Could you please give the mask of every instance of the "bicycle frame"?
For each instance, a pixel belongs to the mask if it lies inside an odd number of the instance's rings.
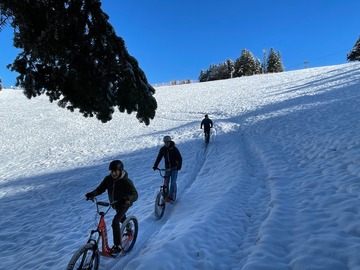
[[[100,238],[102,242],[101,245],[101,249],[99,253],[100,255],[108,257],[111,257],[111,248],[109,247],[108,240],[107,228],[105,219],[105,215],[107,214],[111,207],[111,203],[102,202],[98,202],[95,197],[94,200],[95,203],[97,208],[97,212],[100,216],[100,219],[98,224],[96,230],[91,230],[89,238],[87,242],[88,243],[94,242],[93,243],[97,246],[95,247],[99,248],[99,244]],[[107,210],[104,212],[99,210],[99,205],[104,206],[108,206]],[[98,234],[97,238],[95,239],[93,235]]]
[[[80,269],[84,270],[89,269],[97,270],[100,263],[100,256],[112,257],[113,258],[117,258],[121,255],[131,251],[136,241],[138,233],[138,222],[135,216],[130,216],[125,219],[120,229],[121,243],[120,242],[121,252],[112,254],[112,251],[108,244],[108,236],[105,216],[116,201],[110,203],[97,201],[95,197],[92,201],[96,204],[97,213],[100,217],[100,218],[95,230],[91,230],[87,243],[74,253],[66,269],[69,270]],[[99,206],[107,207],[106,211],[100,211]],[[100,241],[102,242],[100,251]]]
[[[160,191],[164,197],[164,198],[168,195],[169,191],[168,185],[166,180],[168,176],[169,178],[172,170],[176,170],[176,167],[172,167],[174,168],[170,168],[162,169],[158,168],[159,172],[161,177],[163,177],[163,184],[164,185],[160,186]]]

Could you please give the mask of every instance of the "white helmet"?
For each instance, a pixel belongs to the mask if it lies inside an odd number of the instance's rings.
[[[170,142],[171,141],[171,137],[169,136],[164,136],[163,141],[164,142]]]

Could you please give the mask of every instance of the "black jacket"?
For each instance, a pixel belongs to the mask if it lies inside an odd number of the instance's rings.
[[[154,167],[158,167],[159,163],[164,156],[165,164],[165,168],[175,168],[178,170],[180,170],[182,166],[182,157],[178,149],[173,141],[171,141],[169,147],[163,146],[160,149],[158,155],[154,164]]]
[[[124,170],[123,170],[121,175],[117,179],[113,179],[111,175],[106,176],[97,188],[90,193],[95,196],[99,195],[103,193],[107,190],[108,192],[108,196],[110,203],[114,201],[118,201],[117,206],[121,205],[125,197],[126,197],[130,200],[131,204],[138,199],[138,193],[132,182],[128,177],[128,173]],[[117,208],[116,206],[113,208]]]
[[[201,123],[201,124],[200,128],[204,127],[204,131],[208,131],[211,130],[209,129],[213,127],[213,123],[212,120],[211,120],[208,118],[204,118]]]

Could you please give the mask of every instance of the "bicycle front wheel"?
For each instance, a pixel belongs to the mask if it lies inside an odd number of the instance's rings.
[[[164,197],[161,192],[159,192],[156,197],[155,201],[154,212],[156,219],[161,219],[163,217],[166,205],[166,202]]]
[[[121,233],[122,237],[121,242],[123,252],[126,253],[130,251],[133,247],[136,241],[138,233],[138,221],[135,216],[129,216],[123,223],[121,229]]]
[[[66,269],[67,270],[74,270],[72,269],[81,270],[97,270],[99,267],[100,256],[96,246],[92,243],[88,243],[79,249],[72,257]]]

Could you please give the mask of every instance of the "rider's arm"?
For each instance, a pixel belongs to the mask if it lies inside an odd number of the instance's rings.
[[[134,186],[132,182],[130,182],[131,184],[130,192],[129,197],[128,195],[130,201],[133,202],[137,200],[138,198],[138,193]]]
[[[100,183],[98,187],[91,192],[94,196],[97,196],[105,192],[107,188],[106,180],[106,176],[101,183]]]
[[[162,147],[159,151],[158,155],[156,159],[153,167],[156,167],[157,168],[161,160],[164,155],[162,149]]]

